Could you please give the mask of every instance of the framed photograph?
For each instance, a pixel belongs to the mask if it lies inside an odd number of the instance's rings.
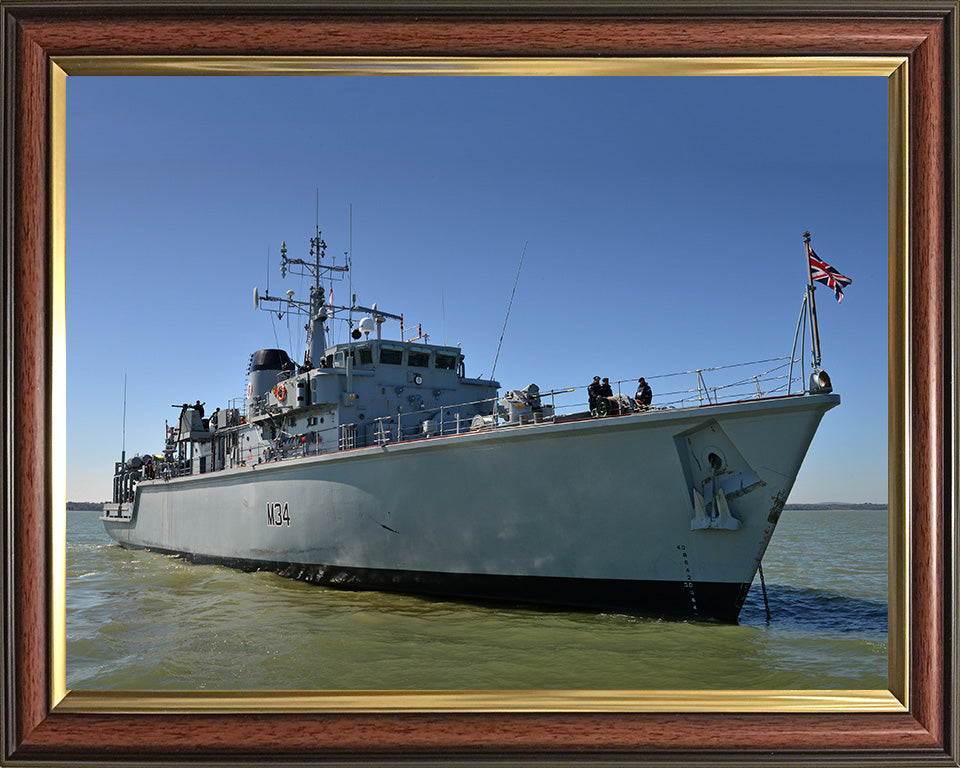
[[[364,5],[276,7],[203,5],[60,6],[3,2],[4,228],[4,412],[7,440],[4,598],[5,646],[3,759],[19,762],[169,760],[171,753],[209,762],[534,762],[817,762],[925,760],[957,765],[956,521],[956,104],[957,3],[928,3],[922,13],[890,6],[882,15],[865,6],[733,6],[693,12],[669,5],[611,6]],[[92,215],[68,221],[68,81],[93,75],[157,76],[175,92],[179,75],[325,75],[365,75],[492,76],[599,77],[681,78],[750,75],[766,78],[856,76],[885,81],[887,112],[887,367],[889,624],[887,690],[851,690],[830,685],[774,690],[617,689],[616,685],[559,690],[548,682],[531,690],[489,690],[481,683],[466,690],[403,690],[392,677],[382,691],[370,683],[318,691],[132,690],[69,690],[65,659],[66,403],[67,311],[68,244],[67,232],[96,226]],[[589,90],[555,92],[553,100],[590,103]],[[798,105],[796,121],[831,119]],[[506,298],[514,265],[495,280]],[[114,271],[123,263],[101,254],[99,268]],[[513,102],[536,105],[537,94],[523,92]],[[203,291],[216,290],[217,275],[204,275]],[[129,246],[138,233],[125,230],[119,237]],[[856,153],[837,148],[839,164]],[[204,79],[190,78],[191,86],[203,92]]]

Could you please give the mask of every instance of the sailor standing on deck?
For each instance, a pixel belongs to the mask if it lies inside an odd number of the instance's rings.
[[[589,406],[590,412],[595,412],[597,400],[600,395],[600,390],[601,388],[599,376],[593,376],[593,382],[588,386]]]
[[[652,389],[642,376],[638,382],[638,388],[635,397],[637,405],[641,410],[649,410],[650,404],[652,400]]]

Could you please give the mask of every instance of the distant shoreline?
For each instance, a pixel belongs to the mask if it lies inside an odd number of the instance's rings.
[[[800,503],[784,505],[784,511],[820,510],[831,509],[884,510],[888,508],[888,504],[870,503],[825,502],[804,504]],[[105,502],[87,502],[67,501],[66,506],[66,511],[102,511]]]
[[[787,504],[783,507],[785,511],[817,510],[832,509],[880,510],[888,510],[888,505],[884,503],[858,503],[836,502],[822,502],[820,503],[806,503]]]

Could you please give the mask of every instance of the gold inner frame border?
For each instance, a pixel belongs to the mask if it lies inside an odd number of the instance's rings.
[[[906,313],[909,286],[908,155],[909,74],[907,57],[815,56],[810,57],[516,58],[453,57],[135,56],[53,56],[50,69],[50,212],[52,296],[52,453],[50,703],[54,712],[113,714],[154,713],[228,714],[249,712],[346,713],[566,713],[577,712],[776,713],[909,712],[909,455],[909,318]],[[888,690],[759,690],[537,691],[71,691],[66,688],[65,485],[66,445],[66,319],[65,315],[66,93],[69,76],[189,76],[228,76],[808,76],[887,77],[888,88]]]

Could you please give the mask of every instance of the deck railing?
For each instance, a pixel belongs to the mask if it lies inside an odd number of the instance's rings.
[[[589,410],[587,384],[540,392],[540,402],[551,407],[532,412],[521,421],[507,419],[505,409],[498,405],[499,397],[434,407],[417,411],[401,411],[366,422],[354,422],[298,434],[281,433],[276,439],[262,442],[255,451],[254,463],[260,463],[461,434],[517,427],[522,424],[543,423],[595,417],[597,412]],[[787,356],[730,365],[696,369],[670,374],[656,374],[645,377],[654,389],[652,411],[706,407],[724,403],[786,395],[800,382],[799,391],[803,391],[802,379],[791,379],[789,371],[793,361]],[[609,410],[611,417],[641,410],[634,407],[633,394],[638,379],[631,377],[610,382],[621,405],[614,404]],[[173,478],[192,474],[192,461],[163,462],[155,477]],[[716,382],[720,372],[741,369],[734,381]],[[677,381],[673,388],[662,391],[657,384]]]
[[[352,422],[311,434],[321,437],[284,443],[282,438],[269,450],[268,461],[456,435],[482,430],[514,428],[520,423],[507,420],[497,397],[414,411],[402,411],[365,422]],[[730,365],[696,369],[670,374],[652,375],[645,378],[656,388],[656,382],[676,380],[681,386],[665,391],[655,391],[651,410],[695,408],[745,400],[786,395],[799,379],[789,380],[787,372],[791,363],[790,357],[780,357]],[[542,423],[596,416],[589,409],[586,385],[550,390],[540,394],[541,402],[551,406],[541,418],[534,413],[523,420],[523,424]],[[632,407],[633,390],[637,379],[633,377],[610,382],[623,405],[611,409],[611,415],[622,415],[640,410]],[[710,381],[720,372],[743,368],[743,375],[723,383]],[[478,426],[474,422],[477,416],[484,417]]]

